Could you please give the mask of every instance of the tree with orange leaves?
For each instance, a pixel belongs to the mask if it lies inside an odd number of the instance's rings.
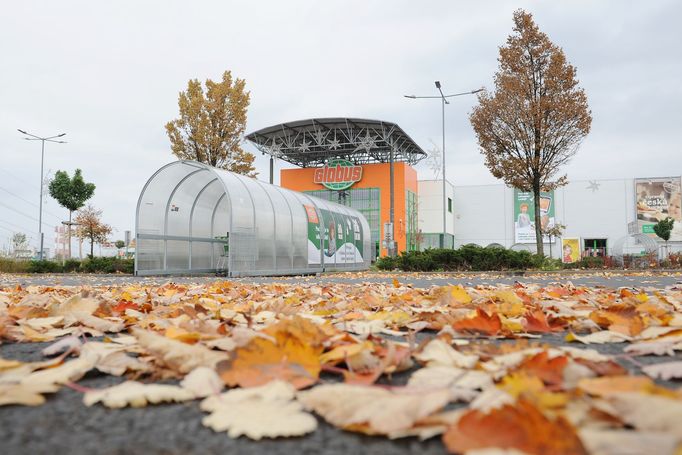
[[[103,243],[107,241],[107,237],[111,234],[112,230],[111,226],[102,222],[101,217],[102,211],[97,209],[90,204],[77,213],[75,220],[77,227],[76,236],[81,239],[90,239],[90,258],[93,258],[95,243]]]
[[[540,192],[552,190],[567,183],[566,175],[557,177],[560,167],[568,162],[590,130],[592,119],[585,92],[578,84],[575,67],[568,62],[562,49],[551,42],[547,35],[539,30],[531,14],[519,9],[514,14],[514,28],[505,45],[500,47],[499,66],[494,78],[495,92],[482,92],[478,97],[479,104],[469,116],[487,166],[493,175],[510,185],[524,191],[532,191],[534,195],[536,243],[538,254],[543,254],[542,231],[540,203]]]

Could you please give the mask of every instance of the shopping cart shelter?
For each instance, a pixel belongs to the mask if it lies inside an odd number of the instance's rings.
[[[306,274],[324,271],[363,270],[369,268],[371,257],[370,227],[364,216],[355,209],[269,184],[193,161],[177,161],[162,167],[146,183],[138,200],[136,216],[136,249],[135,274],[140,275],[161,275],[223,272],[228,276],[281,275]]]

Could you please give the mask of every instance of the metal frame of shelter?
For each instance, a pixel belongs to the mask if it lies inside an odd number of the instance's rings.
[[[135,273],[139,275],[161,275],[210,273],[222,270],[228,276],[280,275],[307,274],[330,270],[365,270],[370,265],[370,225],[361,213],[351,208],[278,187],[247,177],[196,162],[182,160],[163,166],[147,181],[139,197],[136,212],[136,240]],[[324,224],[325,219],[335,223],[358,224],[350,231],[352,239],[361,238],[358,242],[343,243],[344,250],[327,257],[324,248],[331,246]],[[310,229],[317,230],[319,247],[311,252]]]
[[[247,134],[246,139],[253,143],[260,152],[301,167],[315,167],[324,165],[329,158],[343,158],[357,165],[376,163],[387,163],[391,160],[405,162],[412,166],[428,155],[397,124],[385,121],[351,118],[315,118],[278,124]]]

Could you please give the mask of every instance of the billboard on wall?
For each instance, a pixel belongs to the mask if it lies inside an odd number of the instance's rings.
[[[338,213],[334,213],[323,209],[319,210],[319,218],[316,208],[310,205],[304,205],[308,219],[308,264],[320,264],[323,256],[325,264],[351,264],[364,262],[363,255],[363,232],[361,228],[360,220],[356,217]]]
[[[573,263],[578,261],[581,259],[580,242],[580,238],[561,238],[562,246],[562,263]]]
[[[669,217],[674,220],[673,230],[671,234],[670,241],[682,241],[682,182],[681,177],[669,177],[667,178],[635,179],[635,187],[637,232],[647,234],[653,237],[657,237],[652,227],[661,220]]]
[[[515,243],[536,243],[535,223],[534,197],[532,192],[524,192],[514,188],[514,215],[515,237]],[[543,229],[552,227],[555,223],[555,207],[554,190],[547,192],[541,192],[540,197],[540,216]],[[548,244],[550,240],[548,236],[543,236],[543,242]]]

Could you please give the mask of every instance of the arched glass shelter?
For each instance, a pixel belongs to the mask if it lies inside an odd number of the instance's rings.
[[[205,273],[221,271],[230,276],[279,275],[313,273],[320,271],[368,269],[370,262],[370,232],[368,223],[361,213],[348,207],[295,192],[193,161],[177,161],[162,167],[145,184],[138,201],[136,216],[136,248],[135,273],[139,275]]]

